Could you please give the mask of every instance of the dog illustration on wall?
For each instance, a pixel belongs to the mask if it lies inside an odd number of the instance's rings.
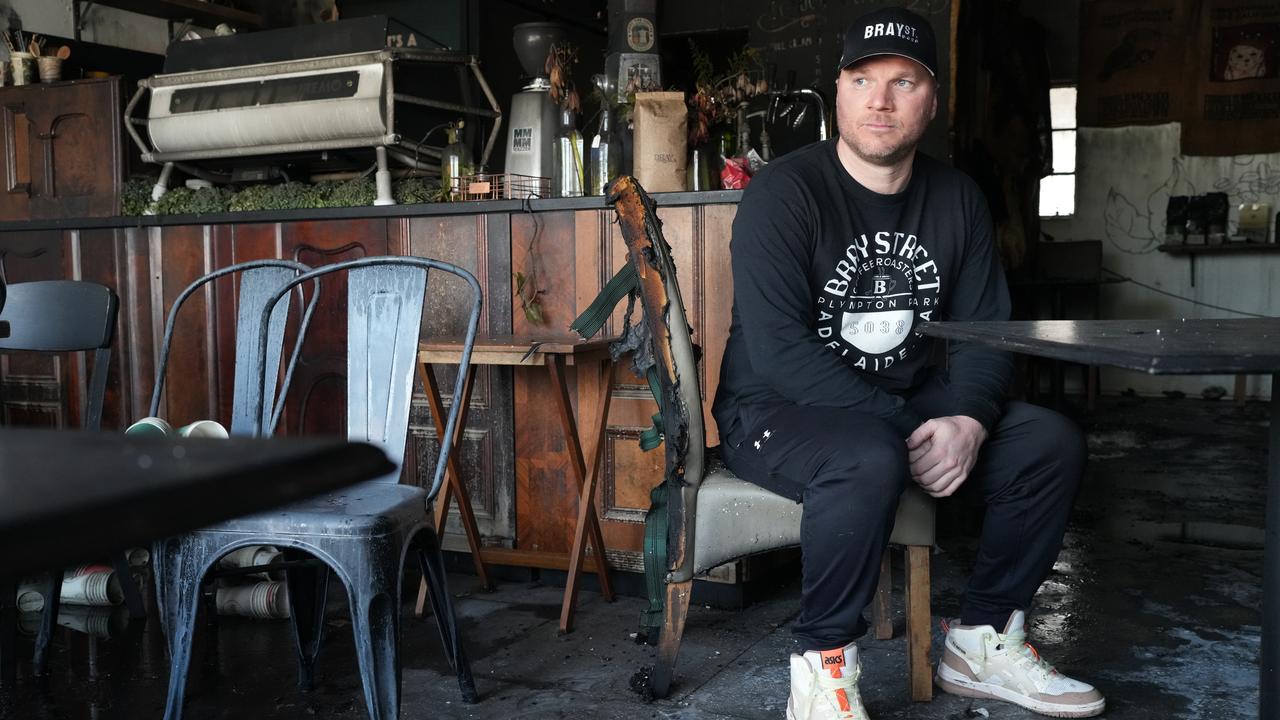
[[[1267,69],[1264,49],[1258,45],[1242,42],[1231,47],[1228,53],[1225,67],[1223,71],[1223,80],[1236,80],[1267,77]]]

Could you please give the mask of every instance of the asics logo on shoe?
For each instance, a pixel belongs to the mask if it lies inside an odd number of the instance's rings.
[[[823,657],[823,662],[824,666],[842,666],[845,664],[843,654],[835,656],[829,656]]]

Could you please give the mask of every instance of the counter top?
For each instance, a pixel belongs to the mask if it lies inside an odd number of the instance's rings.
[[[343,220],[350,219],[478,214],[602,209],[607,206],[602,196],[583,197],[518,200],[497,200],[379,206],[369,206],[150,216],[128,216],[101,218],[62,218],[38,220],[0,222],[0,232],[60,229],[83,229],[282,222],[310,220]],[[656,193],[652,195],[659,207],[738,203],[742,195],[741,189],[701,192]]]

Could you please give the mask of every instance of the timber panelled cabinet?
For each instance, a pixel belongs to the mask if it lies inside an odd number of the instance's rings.
[[[119,214],[125,159],[120,77],[0,87],[0,148],[4,154],[0,171],[0,221],[89,217],[112,217]]]
[[[197,219],[167,218],[0,222],[0,268],[9,282],[61,278],[91,280],[116,288],[121,300],[115,358],[110,370],[102,428],[117,429],[146,415],[165,311],[190,280],[219,267],[256,258],[290,258],[313,266],[378,254],[410,254],[440,259],[472,270],[485,289],[481,334],[563,332],[627,259],[612,211],[600,198],[534,201],[529,213],[516,201],[208,216]],[[460,458],[489,563],[566,568],[577,505],[550,385],[542,368],[480,367]],[[709,418],[733,303],[728,239],[740,192],[656,194],[664,230],[679,268],[694,339],[704,350],[699,382],[705,390],[704,415]],[[609,564],[615,569],[642,572],[643,522],[650,490],[662,477],[663,453],[641,451],[637,440],[656,408],[646,383],[632,375],[627,360],[617,363],[597,503]],[[189,301],[176,331],[161,414],[175,422],[230,417],[232,375],[233,342],[235,289],[227,278]],[[342,406],[345,366],[343,309],[323,304],[342,293],[323,293],[291,389],[282,432],[339,433],[345,430],[330,408]],[[72,361],[0,355],[0,417],[6,425],[75,426],[89,370]],[[412,406],[404,482],[427,484],[438,442],[421,393]],[[428,288],[426,323],[459,315],[430,309],[463,302],[465,287],[441,279]],[[578,377],[573,397],[579,418],[594,418],[598,377]],[[516,290],[517,272],[535,292],[546,323],[532,325]],[[445,542],[447,549],[467,550],[454,508]],[[712,578],[733,583],[742,575],[740,564],[722,567]],[[623,303],[603,330],[609,335],[620,333]],[[424,333],[461,332],[461,328],[425,326]],[[442,388],[452,387],[452,367],[438,378]],[[708,445],[719,442],[713,422],[708,429]]]

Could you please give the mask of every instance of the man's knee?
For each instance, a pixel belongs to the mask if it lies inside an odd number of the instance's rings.
[[[1025,425],[1022,429],[1020,443],[1027,470],[1041,470],[1038,475],[1072,492],[1079,483],[1087,457],[1087,444],[1084,433],[1075,423],[1058,412],[1037,406],[1023,405],[1022,412],[1026,413]]]
[[[878,420],[858,428],[857,432],[829,444],[826,457],[816,481],[820,485],[859,495],[869,500],[873,497],[886,501],[898,497],[905,487],[909,474],[905,441],[901,439],[893,428],[886,423]]]

